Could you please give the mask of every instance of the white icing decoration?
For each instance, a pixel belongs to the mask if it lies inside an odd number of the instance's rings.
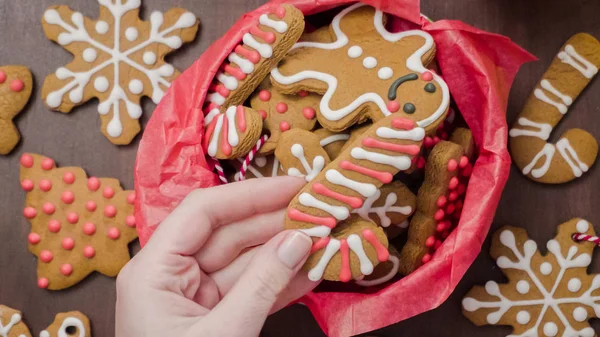
[[[567,45],[563,51],[558,54],[558,58],[564,63],[566,63],[570,65],[580,72],[581,72],[583,76],[587,78],[591,78],[598,73],[598,68],[579,54],[576,51],[572,45]]]
[[[556,143],[556,148],[567,163],[570,167],[575,177],[581,177],[583,173],[589,171],[589,166],[582,162],[579,158],[576,152],[571,145],[567,138],[563,138]]]
[[[537,130],[520,129],[512,128],[509,133],[511,137],[528,136],[536,137],[544,140],[548,140],[553,129],[553,128],[550,124],[534,122],[526,118],[522,117],[518,119],[518,124],[521,126],[531,127],[537,129]]]
[[[587,312],[585,308],[581,307],[578,307],[574,309],[573,314],[573,318],[578,322],[583,322],[587,320]]]
[[[386,282],[390,280],[398,273],[399,265],[399,260],[396,256],[390,255],[388,261],[392,262],[393,265],[391,270],[390,270],[388,274],[377,279],[371,280],[357,280],[355,283],[361,286],[367,287],[374,286],[385,283]]]
[[[517,296],[506,297],[501,291],[497,283],[493,281],[486,282],[485,291],[495,299],[485,302],[469,297],[465,298],[462,303],[465,310],[471,312],[481,309],[487,309],[489,313],[486,318],[487,324],[497,324],[510,309],[517,308],[527,312],[531,315],[535,314],[535,324],[522,333],[510,337],[536,337],[541,327],[546,336],[555,336],[558,332],[556,323],[547,322],[542,326],[542,319],[547,311],[552,310],[558,318],[563,329],[562,336],[577,336],[592,337],[596,334],[592,328],[588,327],[576,331],[563,310],[566,304],[579,304],[593,308],[596,317],[600,317],[600,296],[593,296],[592,293],[600,289],[600,275],[595,275],[588,289],[579,295],[573,294],[573,297],[558,297],[557,292],[567,270],[574,268],[587,268],[591,261],[591,255],[584,253],[579,253],[579,249],[576,243],[569,247],[565,257],[559,243],[555,240],[550,240],[547,244],[548,254],[552,254],[555,259],[557,268],[556,277],[548,288],[541,282],[541,277],[532,267],[532,259],[536,253],[537,246],[533,240],[527,240],[521,249],[517,246],[514,234],[509,230],[505,230],[500,235],[500,243],[509,249],[514,257],[514,261],[505,256],[500,256],[497,260],[498,266],[503,269],[513,269],[521,271],[537,290],[541,296],[531,299],[521,299]],[[523,283],[519,282],[516,289],[524,288]],[[580,310],[576,315],[581,319],[583,315]]]
[[[229,61],[232,63],[236,64],[245,74],[249,74],[253,72],[254,68],[254,64],[248,60],[243,58],[237,54],[235,53],[231,53],[228,57]]]
[[[317,199],[308,193],[301,193],[298,199],[303,206],[316,208],[324,211],[330,214],[338,220],[346,220],[349,216],[349,211],[345,207],[339,206],[333,206],[326,203]]]
[[[411,167],[411,159],[407,156],[393,156],[382,154],[381,153],[368,151],[357,147],[352,149],[351,156],[356,159],[363,160],[367,160],[379,164],[383,164],[387,165],[392,166],[401,171],[406,170]]]
[[[348,134],[341,133],[339,134],[331,135],[331,136],[324,138],[320,140],[320,144],[323,148],[335,142],[348,140],[351,136]]]
[[[109,83],[107,78],[103,76],[98,76],[94,81],[94,87],[97,91],[102,93],[107,91],[109,87]]]
[[[526,311],[519,311],[517,314],[516,319],[519,324],[524,325],[530,322],[530,314]]]
[[[550,167],[551,162],[556,150],[555,145],[547,143],[542,149],[532,160],[530,164],[523,168],[522,173],[525,175],[531,174],[534,178],[540,178],[545,175],[548,171]],[[534,169],[538,162],[542,157],[545,157],[545,161],[541,167]]]
[[[586,233],[589,229],[589,222],[588,222],[585,220],[579,220],[577,224],[576,225],[576,230],[580,233]]]
[[[126,29],[125,34],[126,39],[132,42],[136,40],[139,34],[138,30],[134,27],[130,27]]]
[[[376,67],[377,65],[377,60],[373,57],[366,57],[363,61],[363,66],[368,69],[371,69]]]
[[[271,72],[273,79],[281,84],[288,85],[307,79],[315,79],[327,83],[328,88],[320,103],[320,110],[323,117],[330,121],[338,121],[355,111],[364,104],[370,102],[376,104],[385,117],[393,112],[388,111],[386,100],[375,93],[365,93],[356,98],[347,106],[334,111],[330,107],[330,101],[337,89],[338,81],[333,75],[315,71],[307,70],[288,76],[281,74],[278,68],[274,68]],[[434,47],[434,39],[427,33],[420,30],[413,30],[396,33],[391,33],[386,30],[383,24],[383,12],[377,10],[374,17],[374,25],[379,34],[386,40],[393,43],[409,36],[420,36],[425,40],[424,45],[407,59],[406,64],[408,69],[419,74],[429,71],[422,63],[422,57]],[[346,46],[349,42],[347,35],[340,29],[340,19],[350,12],[366,5],[357,3],[341,11],[333,20],[331,25],[336,37],[336,41],[331,43],[309,42],[298,42],[291,49],[306,48],[317,48],[331,50],[338,49]],[[422,128],[432,124],[444,115],[449,105],[450,97],[448,86],[438,75],[432,72],[435,81],[441,89],[442,95],[442,102],[436,111],[426,118],[416,123]]]
[[[155,53],[150,51],[146,51],[143,55],[143,62],[147,65],[152,65],[156,63],[157,57]]]
[[[136,79],[134,79],[130,81],[128,85],[129,90],[132,94],[137,95],[142,93],[144,89],[143,84],[140,80]]]
[[[329,236],[331,230],[332,229],[326,226],[316,226],[318,227],[314,227],[307,229],[298,229],[303,232],[307,235],[313,237],[317,237],[321,238]]]
[[[309,271],[308,276],[310,280],[315,281],[319,281],[322,277],[324,272],[332,257],[336,254],[340,247],[340,243],[337,239],[331,238],[329,242],[325,248],[325,250],[321,258],[317,264]]]
[[[273,20],[269,18],[267,14],[262,14],[259,19],[259,23],[262,25],[269,27],[273,29],[279,33],[284,33],[288,30],[288,26],[286,22],[277,20]]]
[[[85,337],[86,335],[86,331],[85,327],[83,323],[80,319],[73,317],[68,317],[63,320],[63,321],[59,329],[58,328],[58,333],[57,337],[76,337],[73,335],[71,335],[67,333],[67,328],[70,327],[74,327],[77,329],[78,333],[78,337]]]
[[[224,115],[220,114],[217,118],[216,124],[214,129],[213,132],[211,140],[207,149],[208,154],[213,158],[216,154],[218,150],[219,140],[222,127],[224,120]]]
[[[391,68],[387,67],[383,67],[379,69],[378,73],[378,77],[383,80],[385,80],[389,79],[393,77],[393,71]]]
[[[361,238],[355,234],[351,234],[347,239],[348,246],[352,250],[359,260],[360,266],[360,270],[363,275],[370,275],[373,271],[374,267],[372,263],[366,254],[363,247]]]
[[[564,115],[568,112],[568,107],[573,103],[573,99],[568,96],[563,94],[554,87],[549,81],[545,79],[541,81],[540,86],[544,89],[558,97],[563,103],[552,100],[542,89],[536,89],[534,92],[535,97],[544,102],[553,106],[557,108],[560,113]]]
[[[256,157],[254,160],[254,162],[257,166],[261,168],[266,166],[267,164],[267,158],[263,156],[261,157]]]
[[[162,44],[174,49],[178,48],[181,44],[181,39],[177,36],[169,36],[175,31],[193,26],[196,22],[195,16],[188,12],[182,14],[174,25],[167,27],[163,27],[163,15],[157,11],[151,15],[148,37],[143,41],[137,41],[131,48],[124,50],[121,45],[121,34],[124,30],[125,38],[132,40],[134,29],[137,40],[137,29],[121,27],[123,16],[128,12],[139,8],[141,1],[137,0],[119,1],[105,0],[98,0],[99,4],[107,9],[112,15],[114,19],[113,36],[114,45],[107,46],[91,37],[86,29],[83,16],[79,13],[75,13],[65,21],[55,9],[49,9],[44,14],[44,19],[48,24],[59,26],[62,32],[58,36],[58,43],[64,46],[74,42],[83,42],[98,52],[103,52],[110,56],[107,60],[88,70],[73,72],[65,68],[61,72],[62,79],[72,79],[62,87],[48,94],[45,101],[51,108],[58,108],[62,102],[65,94],[69,91],[69,98],[78,98],[90,81],[95,78],[93,85],[95,90],[103,92],[97,88],[108,90],[109,85],[99,82],[96,75],[108,67],[112,67],[112,88],[109,96],[98,105],[98,112],[104,116],[112,110],[112,118],[107,127],[107,132],[110,137],[119,137],[122,133],[122,126],[120,118],[121,101],[125,103],[127,114],[133,119],[138,119],[142,113],[140,105],[130,100],[121,86],[121,74],[119,70],[122,63],[144,74],[152,87],[152,100],[156,103],[160,102],[164,93],[164,89],[170,87],[170,82],[166,79],[174,74],[174,68],[170,65],[166,64],[156,69],[150,69],[131,59],[131,55],[153,44]],[[100,34],[106,34],[109,30],[108,24],[104,21],[99,21],[95,26],[95,30]],[[77,93],[71,94],[72,90]]]
[[[239,143],[239,137],[237,129],[236,120],[237,108],[236,106],[232,106],[227,109],[225,114],[227,119],[229,129],[228,134],[228,138],[227,140],[229,144],[233,147],[237,146]]]
[[[299,144],[294,144],[291,148],[291,152],[293,156],[299,160],[306,173],[302,173],[301,171],[294,167],[288,169],[287,173],[291,176],[304,177],[307,182],[311,181],[322,171],[325,166],[325,160],[323,156],[315,156],[313,159],[312,168],[306,159],[303,146]]]
[[[373,204],[381,197],[381,192],[379,189],[375,195],[365,200],[361,208],[353,210],[352,212],[362,217],[363,219],[370,220],[369,214],[373,213],[377,215],[380,221],[380,225],[385,228],[389,227],[391,224],[391,220],[387,213],[397,213],[405,215],[410,215],[413,209],[409,206],[394,206],[398,199],[396,193],[391,192],[386,196],[385,205],[373,208]]]
[[[239,144],[239,136],[237,130],[236,122],[237,106],[230,106],[224,114],[219,114],[219,109],[214,109],[206,116],[205,121],[206,125],[210,124],[215,117],[218,118],[214,129],[211,138],[207,151],[210,156],[214,157],[218,151],[219,141],[221,134],[223,123],[227,123],[228,129],[227,139],[225,140],[230,146],[234,147]]]
[[[91,48],[86,48],[83,52],[82,56],[85,61],[89,63],[93,62],[95,61],[97,57],[97,53],[95,49]]]
[[[379,127],[376,131],[376,135],[383,138],[390,139],[407,140],[416,141],[420,141],[424,139],[425,133],[424,129],[419,127],[408,131],[404,130],[396,130],[386,127]]]
[[[1,320],[0,321],[0,336],[3,337],[7,337],[14,325],[18,324],[21,320],[21,315],[16,313],[11,316],[10,320],[7,325],[3,326]]]
[[[264,58],[268,58],[272,57],[273,51],[272,47],[269,45],[265,43],[261,43],[256,40],[250,33],[245,33],[242,39],[243,43],[259,52],[260,55]]]
[[[348,56],[351,58],[357,58],[361,56],[363,52],[362,48],[358,46],[351,46],[348,50]]]
[[[409,222],[410,221],[406,220],[402,222],[401,223],[396,225],[396,226],[400,228],[405,229],[409,227]]]
[[[530,288],[530,286],[528,282],[524,280],[519,280],[521,281],[518,281],[516,286],[517,292],[519,292],[521,294],[525,294],[529,292]]]
[[[220,106],[224,104],[226,99],[226,98],[217,92],[212,92],[214,93],[210,93],[207,97],[207,100],[216,104]],[[211,112],[215,110],[218,112],[220,111],[217,109],[213,109]]]
[[[278,176],[278,171],[281,167],[279,162],[276,157],[273,157],[273,165],[271,169],[271,173],[270,177],[274,177]],[[253,163],[260,168],[267,166],[267,161],[266,157],[256,157]],[[251,172],[255,177],[260,178],[266,177],[262,173],[255,168],[252,164],[247,166],[247,170]],[[235,176],[235,181],[239,181],[239,172],[237,172]],[[243,164],[245,159],[239,158],[238,157],[238,161]]]
[[[334,169],[331,169],[326,171],[325,175],[326,179],[329,183],[345,187],[354,191],[362,195],[363,197],[368,198],[376,194],[378,190],[374,184],[358,182],[350,179],[346,177],[338,171]]]
[[[228,90],[233,90],[237,89],[238,85],[238,82],[236,78],[232,76],[227,75],[221,72],[219,72],[216,77],[218,81],[222,83]]]
[[[578,292],[581,288],[582,284],[581,280],[578,278],[573,278],[571,279],[570,279],[567,285],[567,287],[569,291],[574,293]]]
[[[552,266],[549,262],[545,262],[540,265],[540,271],[543,275],[547,275],[551,274],[552,270]]]

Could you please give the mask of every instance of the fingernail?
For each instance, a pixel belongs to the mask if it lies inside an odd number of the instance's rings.
[[[278,257],[282,263],[292,269],[296,267],[307,254],[310,250],[312,246],[312,240],[306,235],[300,232],[296,231],[287,236],[285,240],[280,246],[278,250]]]

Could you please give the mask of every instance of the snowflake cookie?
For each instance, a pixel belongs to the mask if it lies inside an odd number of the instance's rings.
[[[141,21],[138,16],[141,0],[98,0],[100,7],[100,15],[98,20],[89,19],[65,6],[53,6],[47,9],[42,20],[44,32],[49,39],[56,42],[75,56],[74,60],[64,67],[58,68],[55,73],[46,78],[42,91],[42,96],[46,105],[50,108],[65,113],[95,97],[99,99],[98,111],[101,115],[102,125],[101,130],[112,143],[120,145],[129,144],[140,130],[139,118],[142,114],[140,100],[142,96],[149,96],[157,105],[162,98],[164,93],[178,73],[173,66],[165,62],[164,58],[168,53],[195,38],[199,23],[195,16],[191,13],[179,8],[170,9],[166,14],[154,11],[150,16],[150,21]]]
[[[512,337],[561,336],[578,336],[589,337],[597,336],[586,320],[600,316],[600,275],[596,274],[588,275],[586,270],[591,262],[591,257],[595,244],[590,242],[574,242],[571,235],[582,233],[593,236],[596,234],[591,224],[583,219],[572,219],[558,227],[557,236],[546,244],[548,255],[542,255],[537,249],[536,243],[529,239],[525,230],[513,227],[504,227],[497,231],[493,238],[490,253],[509,280],[508,284],[499,284],[494,281],[488,281],[484,287],[478,286],[472,289],[463,300],[463,314],[477,325],[508,325],[513,327]]]
[[[57,314],[52,324],[44,330],[40,332],[39,337],[67,337],[71,336],[86,337],[91,337],[91,332],[89,319],[83,314],[77,311],[71,311]],[[28,327],[22,320],[22,315],[20,311],[0,304],[0,336],[5,337],[32,337],[31,333]]]

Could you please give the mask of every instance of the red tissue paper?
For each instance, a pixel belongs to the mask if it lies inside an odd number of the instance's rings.
[[[489,229],[510,169],[510,159],[507,149],[506,107],[510,87],[520,66],[536,59],[506,37],[479,30],[460,21],[442,20],[432,23],[421,16],[419,0],[364,0],[364,2],[397,17],[390,19],[390,27],[403,29],[409,22],[431,34],[436,42],[438,66],[460,111],[473,133],[479,152],[468,188],[461,218],[458,226],[435,253],[431,261],[413,273],[375,292],[367,293],[321,292],[308,294],[299,301],[308,307],[325,333],[331,336],[348,336],[375,330],[398,322],[437,307],[447,299],[478,254]],[[211,187],[219,184],[211,159],[206,157],[202,148],[203,120],[202,106],[210,84],[222,63],[246,33],[271,6],[285,2],[293,4],[307,16],[353,2],[346,0],[275,0],[243,16],[223,37],[211,45],[201,57],[175,81],[153,113],[140,143],[135,169],[135,189],[137,197],[135,213],[140,241],[144,245],[162,220],[194,189]]]

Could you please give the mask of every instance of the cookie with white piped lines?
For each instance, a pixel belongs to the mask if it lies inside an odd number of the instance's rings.
[[[325,150],[321,147],[319,137],[313,133],[309,131],[298,129],[294,129],[283,133],[275,151],[275,155],[281,163],[284,172],[291,176],[302,177],[308,182],[312,181],[323,169],[326,165],[330,163],[330,159]]]

